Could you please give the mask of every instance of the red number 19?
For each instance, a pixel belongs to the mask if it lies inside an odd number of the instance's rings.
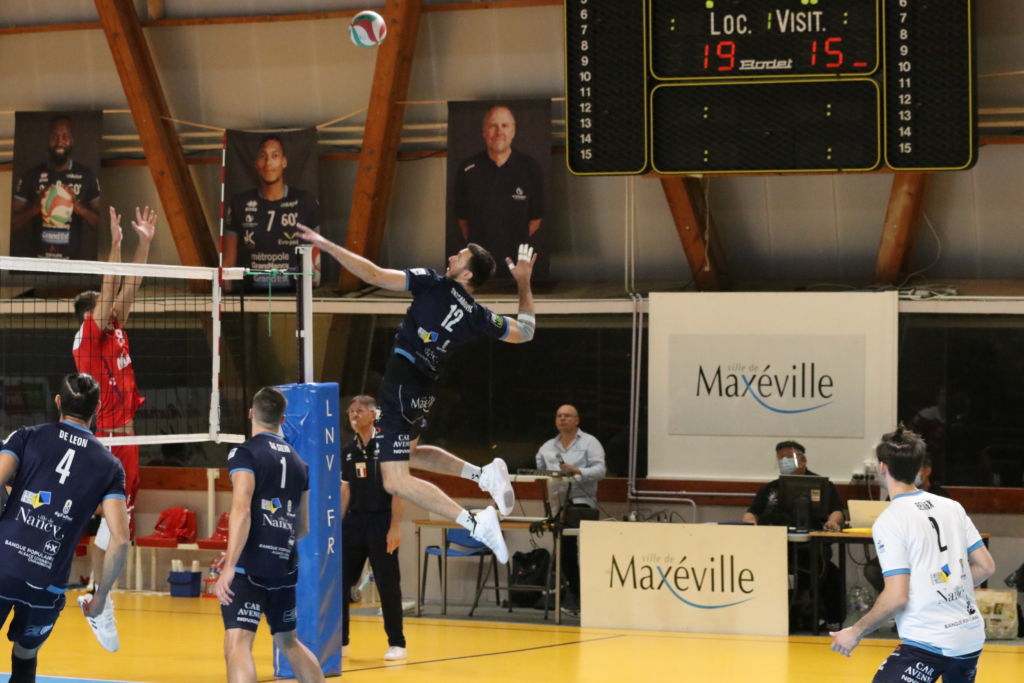
[[[733,70],[735,66],[735,43],[732,41],[722,41],[716,44],[715,53],[719,60],[724,62],[716,67],[717,71],[723,72]],[[710,44],[705,44],[704,52],[703,69],[708,70],[710,63],[710,55],[711,51]]]

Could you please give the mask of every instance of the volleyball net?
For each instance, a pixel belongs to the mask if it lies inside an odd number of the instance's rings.
[[[269,294],[224,293],[223,282],[241,281],[246,271],[234,269],[0,257],[0,430],[5,435],[17,427],[55,420],[58,415],[53,401],[63,375],[80,370],[96,376],[108,405],[101,405],[97,432],[107,445],[134,444],[148,448],[147,464],[202,465],[207,444],[244,441],[247,430],[247,411],[252,393],[262,385],[296,381],[295,366],[287,356],[302,353],[301,345],[274,343],[270,328],[277,327],[276,336],[288,338],[301,324],[301,315],[282,313],[271,319]],[[81,314],[91,306],[91,316],[102,316],[113,308],[118,312],[121,331],[96,317],[93,329]],[[307,283],[296,288],[300,292],[310,290]],[[139,397],[133,397],[132,377]],[[282,293],[286,301],[297,295]],[[244,290],[238,282],[230,289]]]

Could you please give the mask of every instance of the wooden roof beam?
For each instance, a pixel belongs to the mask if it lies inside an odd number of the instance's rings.
[[[695,283],[699,291],[721,291],[731,288],[731,281],[724,269],[724,257],[716,239],[711,239],[715,233],[713,221],[705,201],[700,179],[676,176],[659,178],[667,201]]]
[[[891,192],[875,266],[875,282],[881,284],[898,284],[901,276],[908,268],[909,259],[914,247],[922,218],[929,173],[921,172],[896,172],[893,177]]]
[[[388,27],[386,39],[377,48],[377,56],[357,174],[345,244],[345,248],[375,261],[379,253],[392,191],[404,114],[403,103],[406,99],[422,10],[422,0],[389,0],[383,12]],[[342,291],[351,291],[360,287],[360,281],[343,268],[339,280]]]
[[[193,266],[214,266],[218,263],[217,252],[176,132],[170,118],[170,112],[144,35],[132,0],[94,0],[121,81],[164,212],[182,264]]]

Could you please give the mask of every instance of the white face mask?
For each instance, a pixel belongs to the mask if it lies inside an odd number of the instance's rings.
[[[914,481],[914,485],[915,487],[919,487],[922,485],[923,481],[920,473],[918,473],[915,477]]]
[[[793,457],[786,457],[779,460],[779,470],[781,475],[788,475],[793,473],[798,467],[798,456],[794,455]]]

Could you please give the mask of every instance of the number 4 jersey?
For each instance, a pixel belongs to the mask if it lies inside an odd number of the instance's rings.
[[[980,534],[959,503],[920,490],[913,493],[897,495],[871,528],[883,576],[910,573],[909,602],[896,616],[898,634],[903,640],[947,656],[963,655],[979,651],[984,643],[984,624],[974,596],[974,584],[967,556],[983,544]]]
[[[0,452],[10,453],[20,463],[12,484],[11,498],[0,520],[0,574],[58,593],[64,592],[77,544],[98,504],[110,497],[125,498],[124,473],[121,464],[93,434],[83,427],[65,422],[19,428],[0,447]]]

